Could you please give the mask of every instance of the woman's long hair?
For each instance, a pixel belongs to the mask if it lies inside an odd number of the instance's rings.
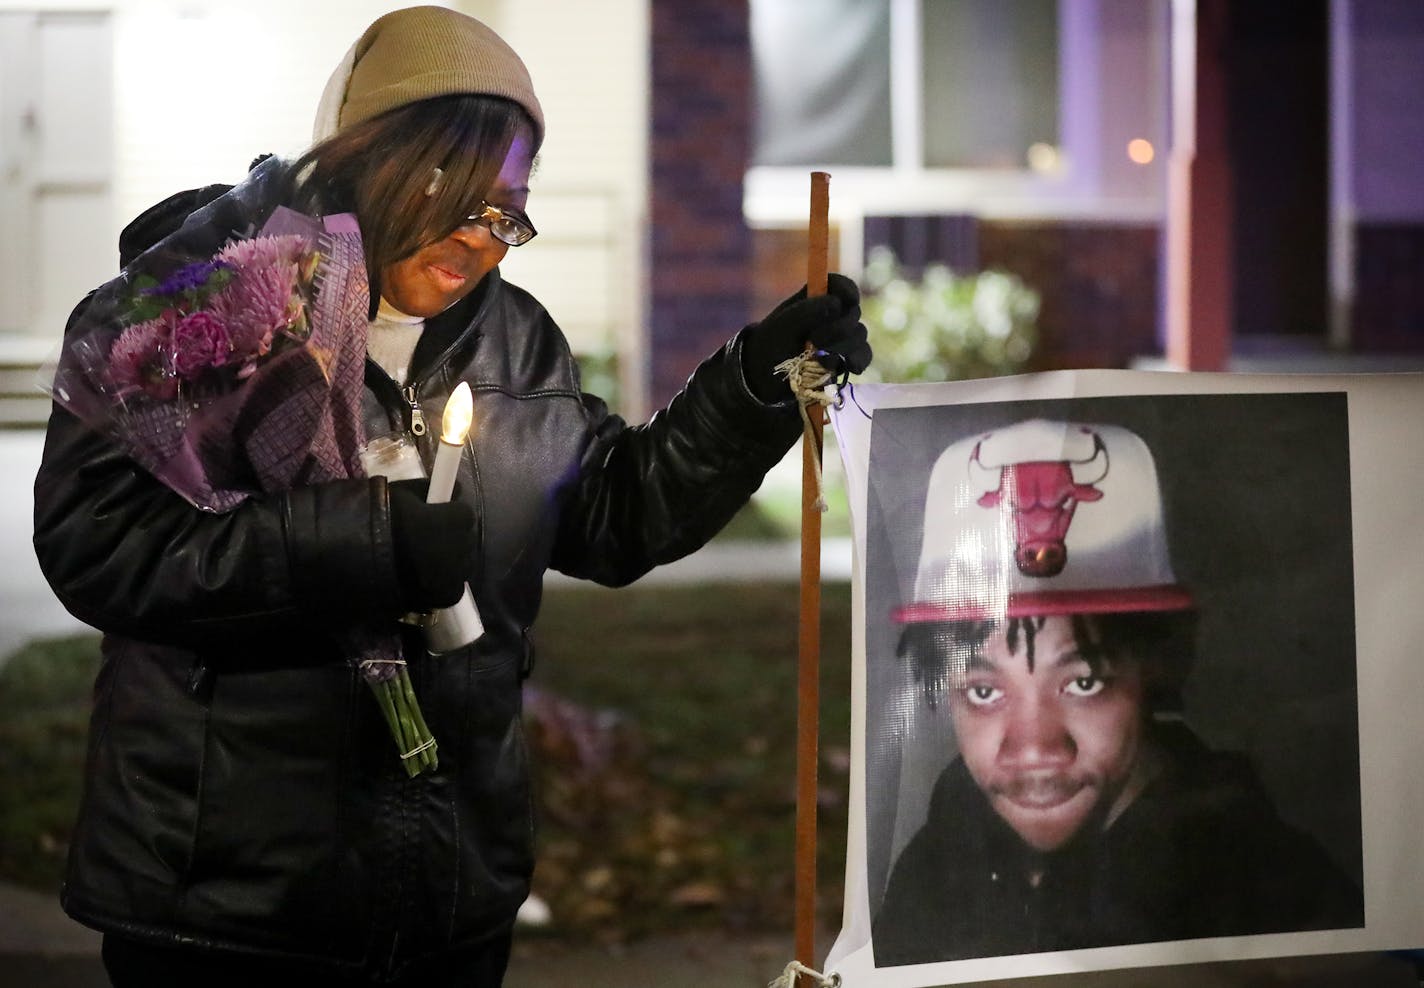
[[[483,95],[453,95],[416,101],[355,125],[311,147],[296,163],[299,208],[355,212],[360,225],[371,286],[373,311],[380,291],[380,272],[387,266],[452,233],[488,194],[520,129],[532,137],[536,131],[526,112],[514,101]]]

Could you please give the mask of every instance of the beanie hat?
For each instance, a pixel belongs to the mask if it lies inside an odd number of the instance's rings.
[[[485,95],[508,99],[523,107],[534,123],[536,148],[544,136],[544,117],[525,64],[502,38],[478,19],[438,6],[419,6],[392,11],[374,21],[351,48],[329,80],[318,108],[314,137],[318,141],[382,113],[426,98],[462,94]]]

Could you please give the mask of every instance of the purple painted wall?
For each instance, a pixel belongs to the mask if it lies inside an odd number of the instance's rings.
[[[1365,222],[1424,221],[1424,4],[1416,0],[1354,0],[1349,4],[1353,41],[1351,53],[1353,136],[1352,191],[1358,220]]]

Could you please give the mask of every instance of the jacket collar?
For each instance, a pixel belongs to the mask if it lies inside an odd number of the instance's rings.
[[[499,269],[495,268],[488,273],[477,288],[468,296],[438,315],[428,320],[412,359],[411,381],[422,381],[451,360],[458,351],[472,348],[479,336],[501,290],[502,282]]]

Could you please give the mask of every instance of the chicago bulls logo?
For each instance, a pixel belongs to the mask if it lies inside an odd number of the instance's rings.
[[[984,439],[975,445],[969,464],[971,475],[978,479],[977,489],[985,491],[977,500],[978,506],[1006,511],[1012,520],[1015,536],[1014,560],[1020,572],[1029,577],[1052,577],[1061,573],[1067,562],[1066,537],[1078,503],[1100,500],[1104,493],[1095,487],[1108,473],[1108,454],[1102,439],[1096,432],[1083,428],[1083,434],[1092,438],[1092,454],[1083,460],[1025,460],[995,463],[983,462]]]

